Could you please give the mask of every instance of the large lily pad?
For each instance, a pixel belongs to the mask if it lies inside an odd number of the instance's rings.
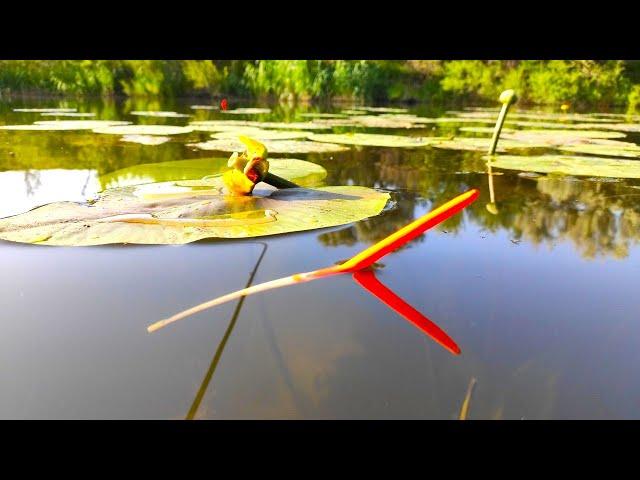
[[[349,149],[341,145],[328,143],[320,143],[303,140],[264,140],[263,142],[269,153],[331,153],[345,151]],[[188,144],[187,146],[193,147],[204,150],[231,152],[241,152],[245,150],[245,146],[236,138],[221,138],[204,142]]]
[[[216,183],[215,175],[219,175],[228,169],[228,158],[202,158],[135,165],[103,175],[99,178],[102,189],[123,187],[127,186],[175,181],[175,188],[166,185],[162,187],[165,191],[176,192],[185,192],[189,188],[213,188]],[[316,186],[326,177],[327,173],[323,167],[314,163],[297,159],[269,159],[269,171],[274,174],[287,179],[301,186]]]
[[[579,176],[625,178],[640,178],[640,162],[631,160],[617,160],[605,158],[582,156],[549,155],[537,156],[528,156],[501,155],[488,158],[492,167],[529,172],[546,173],[558,173]]]
[[[102,127],[109,126],[124,126],[129,124],[132,122],[121,121],[99,120],[61,120],[59,121],[40,121],[27,125],[8,125],[0,126],[1,130],[48,131],[81,130],[91,130]]]
[[[132,115],[149,117],[166,118],[180,118],[189,117],[192,115],[178,113],[171,111],[133,111],[129,113]]]
[[[310,134],[308,138],[316,142],[330,142],[338,144],[367,146],[390,147],[408,148],[423,147],[448,139],[450,137],[414,137],[394,135],[355,133],[348,133],[346,134]]]
[[[67,202],[50,204],[19,215],[0,220],[0,239],[17,242],[72,246],[124,243],[151,244],[183,244],[206,238],[245,238],[317,229],[347,224],[380,214],[389,199],[389,194],[359,186],[334,186],[314,189],[301,188],[255,191],[253,196],[234,197],[220,194],[216,195],[149,201],[136,195],[137,186],[111,190],[91,206]]]
[[[94,133],[104,134],[123,135],[174,135],[190,133],[194,130],[189,127],[172,126],[164,125],[126,125],[124,126],[118,126],[99,128],[93,129]]]
[[[237,139],[239,135],[246,135],[259,141],[278,140],[284,140],[301,139],[306,138],[308,134],[306,132],[298,131],[287,131],[275,130],[259,129],[252,127],[242,127],[239,129],[229,129],[231,130],[216,133],[210,136],[217,139],[228,139],[230,138]]]

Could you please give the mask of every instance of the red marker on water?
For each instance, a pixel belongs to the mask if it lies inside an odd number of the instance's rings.
[[[228,103],[226,98],[223,98],[220,102],[220,109],[223,110],[223,111],[228,109]]]

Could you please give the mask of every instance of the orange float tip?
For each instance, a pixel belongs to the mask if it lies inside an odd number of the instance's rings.
[[[341,271],[353,272],[368,267],[387,254],[393,251],[412,240],[434,226],[446,220],[472,203],[479,197],[479,190],[473,189],[464,193],[426,214],[377,243],[356,255],[340,266]]]

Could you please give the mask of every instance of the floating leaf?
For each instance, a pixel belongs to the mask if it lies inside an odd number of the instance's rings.
[[[243,238],[310,230],[348,224],[379,214],[389,199],[389,194],[359,186],[333,186],[314,189],[298,188],[254,192],[253,196],[236,197],[219,195],[149,201],[135,195],[136,186],[110,190],[91,206],[65,202],[46,205],[23,214],[0,220],[0,239],[18,242],[73,246],[121,243],[158,244],[183,244],[206,238]]]
[[[219,108],[218,106],[210,105],[193,105],[189,108],[196,110],[219,110]]]
[[[189,127],[172,126],[164,125],[128,125],[124,126],[118,126],[99,128],[93,129],[94,133],[120,135],[174,135],[190,133],[193,129]]]
[[[589,144],[567,145],[558,147],[558,149],[575,153],[587,154],[605,156],[613,156],[633,158],[640,158],[640,146],[627,142],[619,142],[615,144]]]
[[[242,127],[239,129],[233,129],[226,131],[213,134],[212,137],[218,139],[223,139],[236,138],[240,135],[247,135],[260,141],[277,140],[286,140],[307,138],[308,133],[297,131],[285,131],[273,130],[259,129],[252,127]]]
[[[502,138],[510,139],[530,143],[542,143],[550,145],[562,145],[574,143],[589,143],[595,139],[612,139],[625,137],[625,133],[594,130],[523,130],[504,132]]]
[[[133,111],[129,113],[132,115],[149,117],[170,118],[176,118],[189,117],[192,115],[178,113],[171,111]]]
[[[220,183],[215,177],[228,169],[228,158],[204,158],[135,165],[103,175],[99,179],[103,189],[153,183],[157,184],[164,182],[174,181],[174,186],[168,185],[162,185],[158,186],[162,191],[177,192],[184,192],[191,188],[213,188]],[[327,176],[327,171],[322,167],[314,163],[297,159],[270,159],[269,172],[303,186],[316,186]]]
[[[640,162],[631,160],[617,160],[605,158],[582,156],[572,156],[554,155],[532,156],[501,155],[488,158],[492,167],[529,172],[548,173],[559,173],[567,175],[598,177],[631,178],[640,178]]]
[[[495,127],[461,127],[458,131],[465,132],[474,133],[489,134],[493,134]],[[508,128],[501,128],[501,134],[517,132],[517,130]]]
[[[153,146],[162,144],[170,141],[170,138],[165,136],[149,135],[124,135],[120,140],[124,142],[137,143],[139,144]]]
[[[78,112],[44,112],[40,115],[44,117],[46,116],[65,117],[95,117],[95,113],[91,113],[85,112],[82,113]]]
[[[308,138],[316,142],[332,142],[338,144],[386,147],[394,147],[405,148],[424,147],[451,138],[449,137],[414,137],[394,135],[355,133],[348,133],[346,134],[310,134]]]
[[[408,112],[408,109],[404,108],[379,107],[354,107],[354,110],[359,110],[380,113],[399,113]]]
[[[310,118],[333,119],[337,119],[344,118],[348,117],[344,114],[328,113],[310,112],[306,112],[308,113],[301,113],[299,114],[301,117]]]
[[[267,149],[271,153],[328,153],[345,151],[349,148],[335,144],[311,142],[304,140],[265,140],[264,143]],[[227,152],[244,151],[244,145],[236,138],[221,138],[204,142],[188,144],[187,146],[194,147],[205,150],[222,151]]]
[[[453,139],[432,144],[434,148],[468,151],[488,151],[491,143],[491,138],[456,137]],[[517,149],[544,148],[548,148],[548,145],[543,143],[537,144],[523,142],[514,140],[500,139],[498,142],[496,151],[501,152]]]
[[[120,121],[96,120],[62,120],[58,121],[39,121],[29,125],[8,125],[0,126],[0,129],[7,130],[43,131],[76,130],[90,130],[107,126],[121,126],[128,125],[132,122]]]
[[[423,126],[412,121],[406,120],[401,120],[396,118],[374,115],[364,115],[360,116],[355,116],[351,118],[351,121],[360,126],[370,128],[395,128],[400,129],[405,128],[424,128]]]
[[[266,108],[238,108],[231,110],[221,110],[222,113],[231,114],[245,114],[249,115],[256,114],[263,114],[270,113],[272,109]]]
[[[17,108],[12,110],[15,112],[42,113],[48,112],[52,113],[56,112],[59,113],[70,112],[74,112],[78,110],[75,108]]]
[[[258,128],[302,130],[327,130],[331,128],[329,125],[312,122],[266,122],[243,120],[210,120],[206,121],[201,121],[191,122],[190,125],[194,130],[211,131],[222,131],[227,130],[231,127],[251,127]]]

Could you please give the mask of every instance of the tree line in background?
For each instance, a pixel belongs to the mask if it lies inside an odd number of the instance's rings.
[[[388,60],[382,61],[362,60],[112,60],[1,60],[0,65],[0,93],[50,93],[70,95],[173,97],[194,95],[225,96],[244,98],[269,98],[300,101],[349,100],[372,102],[402,101],[409,102],[460,100],[477,102],[494,101],[503,89],[512,88],[517,90],[523,102],[539,104],[553,104],[569,102],[575,105],[596,106],[620,105],[632,110],[640,108],[640,61],[545,60],[499,61],[463,60]]]

